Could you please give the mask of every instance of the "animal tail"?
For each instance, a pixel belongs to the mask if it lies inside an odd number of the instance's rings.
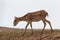
[[[49,16],[47,12],[46,11],[46,16]]]

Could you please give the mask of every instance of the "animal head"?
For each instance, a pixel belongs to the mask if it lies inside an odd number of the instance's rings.
[[[20,20],[19,19],[18,17],[14,17],[14,20],[13,25],[16,26]]]

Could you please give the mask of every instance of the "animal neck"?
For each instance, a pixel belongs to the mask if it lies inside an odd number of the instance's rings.
[[[27,19],[24,17],[19,17],[20,22],[21,21],[25,21]]]

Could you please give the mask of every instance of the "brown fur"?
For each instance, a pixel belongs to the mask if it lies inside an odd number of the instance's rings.
[[[26,27],[25,28],[24,35],[28,25],[30,24],[32,32],[33,34],[32,23],[32,22],[36,22],[42,20],[44,24],[44,27],[41,33],[41,35],[44,30],[46,25],[46,22],[50,25],[51,29],[51,33],[53,31],[50,21],[49,22],[46,18],[47,15],[48,17],[48,13],[44,10],[40,10],[35,12],[30,12],[25,15],[22,17],[15,17],[14,22],[13,23],[15,27],[19,21],[26,21],[27,23]]]

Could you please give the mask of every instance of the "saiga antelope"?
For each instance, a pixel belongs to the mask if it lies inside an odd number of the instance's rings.
[[[48,13],[44,10],[38,10],[40,11],[30,12],[28,13],[22,17],[15,17],[14,22],[13,23],[15,27],[18,23],[18,22],[22,21],[26,21],[27,23],[27,24],[24,31],[23,35],[24,35],[27,28],[29,24],[30,24],[32,32],[31,34],[33,34],[32,23],[33,22],[37,22],[41,20],[42,20],[42,21],[44,25],[43,30],[42,28],[41,35],[44,30],[46,25],[46,21],[50,26],[51,30],[51,33],[53,31],[50,21],[49,22],[46,18],[47,15],[48,17]]]

